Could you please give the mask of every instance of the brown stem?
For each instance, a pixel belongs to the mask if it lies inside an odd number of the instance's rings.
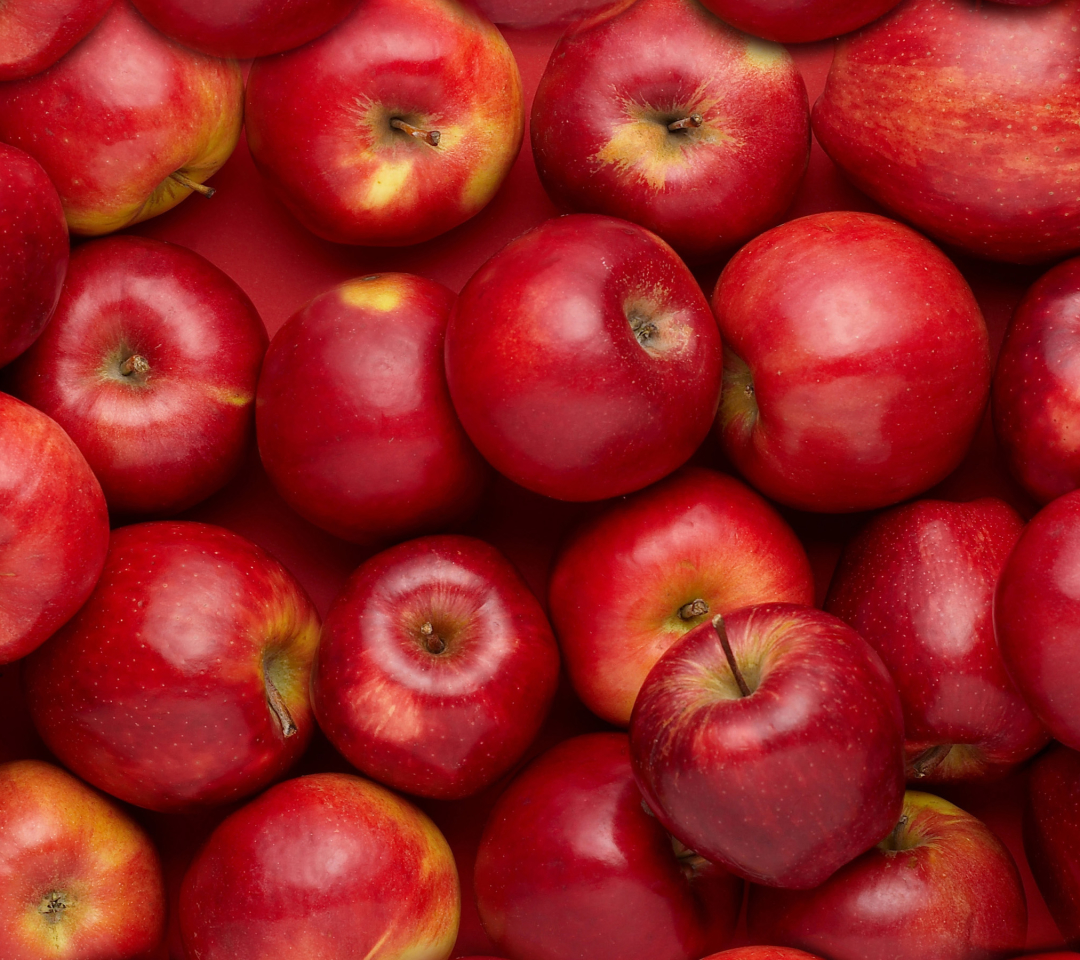
[[[140,355],[136,354],[129,357],[120,364],[119,370],[124,377],[136,374],[143,376],[149,372],[150,366],[147,360]]]
[[[685,604],[679,609],[678,614],[682,620],[687,621],[709,613],[709,606],[705,600],[699,598]]]
[[[445,640],[435,633],[433,625],[429,622],[425,622],[420,628],[420,632],[423,639],[424,645],[428,652],[434,654],[440,654],[444,652],[446,648],[446,644]]]
[[[416,127],[398,118],[392,118],[390,122],[391,127],[402,131],[417,139],[421,140],[434,147],[438,146],[441,138],[441,134],[438,130],[426,131]]]
[[[886,839],[885,844],[886,849],[893,850],[899,850],[901,838],[904,830],[909,822],[909,818],[906,814],[902,814],[898,821]]]
[[[293,720],[284,700],[269,676],[265,676],[265,685],[268,703],[278,722],[284,737],[288,738],[298,733],[298,728]]]
[[[673,132],[689,128],[701,127],[704,118],[699,114],[692,114],[684,118],[668,124],[667,129]]]
[[[198,193],[207,198],[212,197],[216,192],[216,188],[211,187],[196,181],[179,172],[174,172],[169,176],[183,186]]]
[[[722,615],[717,615],[712,620],[712,624],[717,634],[731,670],[741,694],[744,697],[750,696],[752,692],[746,682],[737,664],[727,634],[725,624]]]
[[[952,749],[952,744],[939,744],[924,751],[916,757],[912,764],[913,776],[918,779],[924,778],[936,769]]]

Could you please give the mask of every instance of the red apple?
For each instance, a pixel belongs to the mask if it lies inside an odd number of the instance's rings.
[[[165,932],[165,901],[160,860],[149,838],[121,809],[61,769],[39,761],[28,760],[0,765],[0,940],[4,960],[157,960]]]
[[[59,196],[41,165],[21,150],[0,143],[0,366],[4,366],[25,350],[40,334],[52,316],[59,298],[69,258],[68,230]]]
[[[184,878],[179,907],[181,930],[190,960],[319,960],[405,960],[444,960],[450,955],[458,928],[460,904],[457,874],[449,845],[434,824],[418,809],[379,785],[345,774],[323,773],[282,782],[226,819],[213,833]]]
[[[260,376],[257,405],[259,448],[264,466],[283,498],[307,519],[341,538],[363,542],[397,539],[441,529],[469,515],[479,505],[490,470],[465,435],[451,404],[443,362],[445,328],[455,295],[439,283],[409,274],[392,273],[351,280],[316,297],[287,321],[273,339]]]
[[[853,31],[878,18],[897,4],[900,0],[700,0],[705,6],[731,25],[753,35],[784,43],[803,43],[831,38]]]
[[[974,296],[960,272],[934,245],[903,225],[872,214],[831,212],[793,220],[756,238],[728,262],[712,297],[725,347],[723,396],[717,426],[724,449],[747,479],[769,497],[804,510],[844,512],[884,507],[922,492],[949,474],[962,461],[981,419],[989,392],[990,364],[987,329]]]
[[[0,393],[0,516],[4,525],[0,538],[0,665],[26,656],[73,616],[90,594],[104,565],[109,542],[109,519],[100,486],[76,445],[52,419],[10,396]]]
[[[94,592],[75,618],[25,661],[24,679],[31,715],[44,740],[65,765],[91,783],[128,802],[159,811],[178,811],[227,802],[258,790],[282,774],[302,754],[314,727],[308,700],[309,677],[319,633],[319,618],[302,588],[282,565],[249,541],[223,528],[189,522],[160,522],[125,526],[113,532],[105,568]]]
[[[993,633],[992,603],[999,576],[1024,524],[1020,516],[1003,501],[986,497],[968,504],[925,499],[879,514],[847,545],[833,578],[825,608],[848,623],[877,651],[897,684],[903,706],[908,777],[929,783],[1000,777],[1044,747],[1049,738],[1008,675]]]
[[[83,245],[74,252],[57,313],[46,331],[16,365],[11,380],[14,393],[58,421],[81,449],[102,485],[110,509],[122,513],[174,513],[200,501],[222,486],[239,468],[253,424],[255,386],[268,339],[257,311],[239,286],[210,262],[184,247],[132,236],[118,236]]]
[[[711,955],[703,960],[820,960],[800,950],[785,947],[765,946],[746,946],[732,949]]]
[[[471,9],[451,0],[365,0],[333,31],[301,49],[255,62],[248,78],[246,132],[254,160],[275,193],[308,230],[335,242],[384,246],[420,243],[450,229],[476,214],[495,195],[520,149],[524,121],[521,82],[511,50],[493,25]]]
[[[732,936],[742,900],[742,882],[674,843],[657,820],[647,814],[632,775],[626,735],[604,732],[566,740],[540,757],[512,782],[489,815],[477,857],[475,879],[478,908],[485,928],[500,949],[516,960],[559,960],[566,957],[617,957],[621,960],[694,960],[723,946]]]
[[[558,649],[544,613],[520,575],[494,547],[468,536],[438,536],[409,541],[374,556],[355,572],[331,608],[323,628],[312,680],[312,703],[318,723],[335,747],[360,771],[397,789],[423,796],[453,799],[474,794],[511,769],[536,736],[551,704],[558,678]]]
[[[990,960],[1013,955],[1025,947],[1027,907],[1020,875],[1008,850],[982,822],[939,797],[911,791],[904,798],[904,812],[894,831],[883,841],[846,866],[815,890],[793,891],[751,887],[747,927],[752,938],[813,951],[834,960]]]
[[[151,28],[126,0],[118,0],[90,35],[50,69],[29,78],[0,85],[0,139],[23,149],[40,162],[58,189],[72,233],[94,235],[115,231],[169,210],[195,190],[213,192],[201,184],[223,165],[235,146],[241,129],[243,84],[238,64],[200,54],[174,43]]]
[[[822,611],[791,604],[769,604],[746,608],[698,627],[665,653],[645,680],[635,704],[630,732],[635,777],[650,808],[675,837],[706,858],[760,884],[801,889],[814,887],[888,833],[899,818],[904,789],[902,714],[897,690],[876,652],[845,623]]]
[[[965,0],[907,0],[880,21],[839,44],[825,90],[813,111],[814,133],[828,154],[859,189],[936,239],[981,257],[1023,263],[1046,261],[1080,249],[1080,75],[1080,0],[1061,0],[1036,9]]]
[[[580,501],[603,499],[635,491],[667,475],[687,460],[707,434],[718,403],[721,356],[716,324],[693,276],[671,248],[652,233],[624,221],[593,215],[573,215],[549,220],[507,245],[475,273],[461,292],[446,333],[446,370],[451,396],[464,428],[485,458],[509,479],[545,496]]]
[[[613,505],[574,531],[558,556],[550,578],[549,607],[570,678],[583,703],[610,723],[627,726],[642,682],[663,652],[689,631],[718,613],[725,615],[744,606],[775,601],[813,605],[814,581],[805,551],[791,529],[766,501],[734,478],[702,468],[690,467]]]
[[[113,0],[9,0],[0,7],[0,81],[16,80],[35,74],[51,66],[92,30],[104,15]]]
[[[738,246],[778,221],[793,199],[809,161],[810,133],[806,87],[788,51],[733,30],[694,0],[637,0],[572,26],[555,47],[535,96],[531,120],[532,145],[538,173],[551,198],[567,208],[622,217],[653,230],[689,260],[701,261]]]
[[[475,0],[475,5],[493,22],[523,29],[540,26],[570,23],[614,6],[624,4],[626,0]]]

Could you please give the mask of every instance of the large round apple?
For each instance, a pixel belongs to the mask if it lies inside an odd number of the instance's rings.
[[[640,489],[682,466],[706,436],[719,398],[721,348],[715,322],[692,274],[669,246],[647,230],[614,218],[581,214],[549,220],[509,244],[477,271],[461,292],[446,333],[446,369],[451,396],[464,428],[485,458],[507,477],[529,489],[558,499],[581,501],[604,499]]]
[[[723,447],[745,477],[767,496],[802,510],[843,512],[880,508],[920,493],[948,475],[962,461],[985,409],[990,383],[988,332],[977,303],[963,276],[939,249],[906,226],[873,214],[830,212],[793,220],[762,235],[741,249],[722,272],[712,300],[725,345],[723,395],[717,425]]]

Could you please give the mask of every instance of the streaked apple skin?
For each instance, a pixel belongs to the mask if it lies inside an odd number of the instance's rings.
[[[721,347],[716,325],[694,277],[672,249],[651,232],[622,220],[590,214],[575,214],[549,220],[508,244],[477,271],[462,290],[446,330],[446,371],[451,397],[464,428],[485,459],[512,481],[544,495],[573,502],[604,499],[641,489],[683,465],[707,435],[719,398]]]
[[[161,867],[156,850],[144,831],[117,806],[60,768],[40,761],[26,760],[0,765],[0,936],[5,960],[157,960],[165,935],[165,894]]]
[[[800,889],[814,887],[888,833],[899,818],[904,789],[902,714],[896,687],[875,651],[846,624],[821,610],[790,604],[767,604],[741,609],[724,618],[731,649],[752,693],[742,697],[712,623],[703,623],[662,655],[641,688],[631,720],[630,737],[635,778],[650,808],[674,836],[707,859],[757,883]]]
[[[999,576],[1024,524],[1020,516],[1002,500],[986,498],[965,504],[923,499],[876,515],[846,547],[832,581],[825,609],[847,622],[878,652],[897,685],[904,710],[905,748],[909,780],[933,783],[999,778],[1046,746],[1049,736],[1020,695],[1005,667],[993,632],[992,603]],[[943,757],[927,751],[948,750]]]
[[[251,542],[225,529],[201,523],[161,521],[115,529],[102,577],[78,615],[25,662],[24,677],[28,705],[39,733],[64,764],[86,780],[127,802],[163,812],[178,812],[239,799],[277,778],[302,754],[314,728],[308,697],[309,676],[319,632],[319,616],[300,586],[282,565]],[[295,728],[293,732],[270,704],[273,685]]]
[[[256,61],[248,77],[245,124],[253,160],[279,199],[312,233],[339,243],[390,246],[415,244],[439,235],[476,214],[495,195],[519,151],[525,125],[521,83],[513,53],[495,27],[475,11],[452,0],[365,0],[334,30],[301,49]],[[394,118],[441,135],[435,147],[389,125]]]
[[[253,427],[255,388],[268,337],[255,307],[236,283],[203,257],[181,246],[134,236],[117,236],[81,245],[74,253],[57,312],[44,334],[19,360],[12,371],[12,392],[56,419],[78,445],[101,482],[110,509],[121,514],[174,513],[204,499],[225,484],[239,468]],[[149,368],[123,374],[120,366],[134,356],[141,356]]]
[[[408,541],[374,556],[353,574],[331,609],[324,624],[312,679],[312,701],[318,724],[337,749],[362,772],[394,788],[415,795],[451,799],[472,795],[508,771],[527,749],[547,715],[558,682],[559,650],[542,609],[519,574],[499,551],[479,539],[461,536],[434,536]]]
[[[879,508],[916,495],[947,476],[963,459],[982,417],[989,393],[990,363],[987,329],[975,298],[960,272],[937,247],[904,225],[871,213],[829,212],[792,220],[754,239],[737,253],[722,273],[711,300],[724,342],[724,389],[716,428],[724,449],[750,483],[767,496],[799,509],[835,513]]]
[[[1043,504],[1080,486],[1080,447],[1075,430],[1080,418],[1080,258],[1074,258],[1053,268],[1033,285],[1017,308],[1006,331],[993,380],[992,405],[995,432],[1012,473],[1030,495]]]
[[[14,398],[0,393],[0,514],[5,528],[0,543],[0,664],[12,662],[31,652],[78,611],[93,589],[104,564],[109,543],[109,518],[101,487],[75,444],[51,418]]]
[[[0,8],[0,81],[16,80],[35,74],[49,67],[64,55],[98,23],[114,0],[10,0]]]
[[[686,850],[681,861],[676,855],[670,835],[645,811],[631,772],[627,736],[617,733],[583,735],[560,743],[531,764],[503,793],[487,820],[477,857],[475,879],[478,908],[486,931],[505,954],[519,960],[554,960],[569,956],[616,956],[626,960],[690,960],[723,946],[732,936],[742,900],[742,882]]]
[[[657,233],[689,261],[703,261],[735,248],[778,221],[793,199],[809,160],[810,132],[806,88],[787,50],[733,30],[694,0],[640,0],[574,25],[556,45],[534,98],[530,130],[537,170],[548,194],[567,209],[605,214],[633,221]],[[696,115],[701,125],[671,132],[666,125]]]
[[[173,42],[154,31],[126,0],[118,0],[90,35],[50,69],[22,80],[0,85],[0,139],[30,153],[45,168],[60,195],[72,233],[100,236],[165,212],[190,195],[191,189],[170,177],[176,171],[201,184],[226,162],[238,139],[242,122],[243,82],[237,63],[205,56]]]
[[[416,807],[377,784],[347,774],[321,773],[280,783],[225,819],[209,838],[183,879],[179,906],[180,928],[190,960],[280,960],[284,944],[290,957],[299,960],[447,960],[458,930],[460,903],[458,876],[449,845],[432,821]]]
[[[913,791],[904,796],[904,814],[908,819],[897,839],[892,836],[855,859],[815,890],[795,891],[750,887],[747,930],[752,939],[782,943],[837,960],[985,960],[1015,955],[1026,945],[1027,907],[1020,874],[1008,850],[981,821],[936,796]]]
[[[390,273],[351,280],[313,298],[276,332],[260,374],[256,414],[261,461],[286,502],[310,521],[343,539],[368,543],[439,531],[468,516],[479,504],[491,472],[462,429],[449,397],[443,360],[445,329],[456,296],[440,283],[410,274]]]
[[[1080,74],[1074,69],[1080,54],[1080,0],[1062,0],[1037,9],[965,0],[906,0],[886,17],[839,43],[824,92],[813,109],[813,131],[826,152],[854,184],[888,209],[940,241],[977,256],[1017,263],[1038,263],[1080,250]]]
[[[813,605],[814,581],[805,551],[792,530],[763,498],[734,478],[700,467],[687,467],[668,478],[613,505],[572,533],[559,553],[550,578],[549,607],[569,676],[581,700],[604,720],[627,727],[640,686],[662,653],[689,631],[714,616],[757,603],[786,602]],[[706,609],[684,619],[679,612],[695,601],[704,600]]]
[[[857,29],[875,20],[897,4],[898,0],[701,0],[705,6],[731,25],[750,34],[783,43],[798,43],[811,42],[839,36]]]

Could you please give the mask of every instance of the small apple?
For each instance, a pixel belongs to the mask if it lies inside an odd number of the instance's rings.
[[[95,27],[114,0],[9,0],[0,7],[0,82],[24,78],[45,70],[63,56]]]

